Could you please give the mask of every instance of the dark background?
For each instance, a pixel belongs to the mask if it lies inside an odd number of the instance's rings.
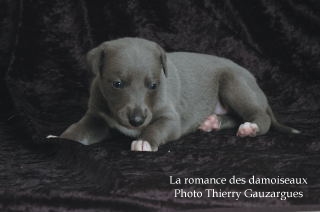
[[[77,1],[65,0],[40,1],[32,0],[0,0],[0,108],[0,211],[167,211],[193,209],[198,211],[215,208],[250,207],[299,207],[303,209],[320,203],[320,112],[320,2],[316,0],[295,0],[279,1],[257,0],[133,0],[129,1],[119,0],[81,0]],[[121,136],[92,146],[86,146],[61,140],[49,141],[44,138],[49,134],[60,134],[67,126],[80,118],[86,109],[90,77],[84,59],[86,52],[101,42],[125,36],[141,37],[155,41],[168,51],[188,51],[212,54],[232,59],[252,72],[265,92],[279,120],[304,132],[300,135],[285,135],[272,130],[266,135],[255,138],[237,138],[234,130],[212,133],[195,132],[176,141],[162,146],[157,153],[144,153],[130,152],[130,139]],[[281,200],[268,198],[235,200],[231,198],[212,199],[204,198],[199,199],[173,198],[173,191],[176,187],[188,190],[202,190],[208,188],[243,191],[248,188],[260,191],[304,191],[304,198]],[[253,175],[260,177],[308,177],[308,185],[227,185],[221,186],[209,185],[169,185],[169,175],[176,177],[249,177]]]

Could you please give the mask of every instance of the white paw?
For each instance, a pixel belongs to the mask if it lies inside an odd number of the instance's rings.
[[[221,126],[221,121],[219,120],[217,115],[213,114],[214,115],[210,115],[200,126],[199,129],[206,132],[211,132],[213,130],[219,130]]]
[[[256,136],[257,132],[259,132],[259,128],[257,124],[256,123],[246,122],[242,124],[241,124],[238,129],[237,136],[241,137],[245,137],[248,136],[252,137]]]
[[[138,140],[134,140],[133,142],[132,140],[131,147],[131,151],[152,151],[152,149],[150,143],[148,141]]]
[[[49,135],[46,137],[47,139],[58,138],[58,136],[53,135]]]

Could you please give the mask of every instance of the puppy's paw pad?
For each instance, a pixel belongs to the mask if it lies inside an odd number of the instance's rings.
[[[241,137],[245,137],[248,136],[252,137],[256,136],[256,135],[259,130],[259,128],[257,124],[256,123],[246,122],[242,124],[241,124],[238,129],[237,136]]]
[[[217,115],[213,114],[214,115],[211,115],[200,125],[199,129],[206,132],[211,132],[213,130],[219,130],[221,126],[221,122],[218,117]]]
[[[152,149],[150,143],[148,141],[138,140],[134,140],[133,142],[132,140],[131,147],[131,151],[152,151]]]

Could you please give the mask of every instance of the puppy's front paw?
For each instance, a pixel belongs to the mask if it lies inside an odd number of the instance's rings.
[[[245,137],[248,136],[252,137],[256,136],[256,135],[259,130],[259,128],[257,124],[256,123],[246,122],[242,124],[239,127],[237,134],[237,136],[241,137]]]
[[[221,122],[218,117],[217,115],[213,114],[214,115],[211,115],[200,125],[199,129],[206,132],[211,132],[213,130],[219,130],[221,126]]]
[[[131,151],[153,151],[151,146],[149,142],[148,141],[138,140],[134,140],[133,142],[132,140],[131,147]]]

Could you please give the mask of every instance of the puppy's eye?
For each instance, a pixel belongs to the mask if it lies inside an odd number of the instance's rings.
[[[148,87],[149,89],[153,90],[157,89],[158,85],[157,83],[150,83]]]
[[[120,89],[124,87],[124,82],[120,81],[113,81],[112,83],[112,87],[115,88]]]

